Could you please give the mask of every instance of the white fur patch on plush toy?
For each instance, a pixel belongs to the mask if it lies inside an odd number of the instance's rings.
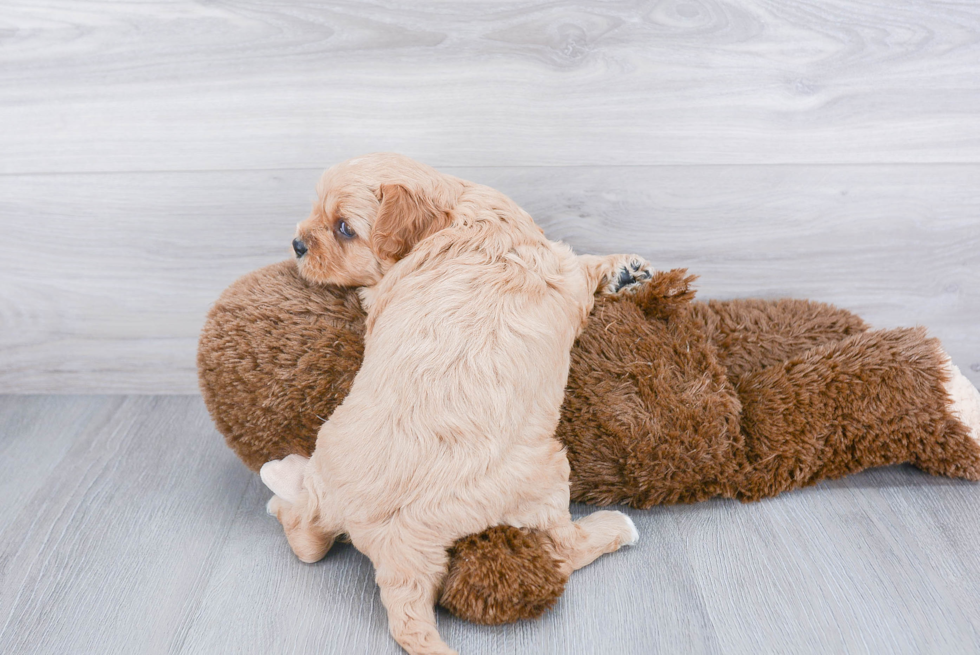
[[[946,385],[946,390],[952,402],[951,411],[960,421],[970,429],[972,438],[980,444],[980,392],[960,371],[958,367],[949,362],[947,362],[950,378]]]
[[[265,463],[260,470],[260,476],[263,483],[279,497],[291,504],[295,504],[303,490],[303,478],[308,459],[299,455],[291,454],[280,460],[273,460]]]

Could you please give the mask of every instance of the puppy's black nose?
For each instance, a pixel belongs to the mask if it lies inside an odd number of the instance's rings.
[[[292,242],[292,246],[297,258],[301,258],[307,253],[308,249],[306,245],[303,241],[298,238],[294,238]]]

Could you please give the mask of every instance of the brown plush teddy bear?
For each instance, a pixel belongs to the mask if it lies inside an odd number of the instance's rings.
[[[593,313],[573,350],[566,395],[556,436],[568,449],[572,500],[599,505],[624,503],[640,509],[663,503],[693,502],[717,496],[752,501],[875,466],[909,462],[928,473],[980,480],[980,393],[952,366],[937,340],[927,338],[923,329],[870,330],[858,316],[825,304],[796,300],[748,300],[696,302],[685,270],[660,273],[633,293],[597,297]],[[202,395],[219,430],[249,469],[291,454],[311,455],[319,427],[346,395],[363,358],[364,315],[354,290],[312,285],[301,279],[292,260],[245,275],[225,291],[209,313],[199,344],[198,365]],[[498,525],[454,544],[440,603],[459,617],[492,625],[540,615],[560,597],[566,580],[538,532]]]

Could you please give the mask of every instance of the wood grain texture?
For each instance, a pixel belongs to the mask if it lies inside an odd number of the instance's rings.
[[[667,0],[662,2],[509,0],[493,3],[408,3],[397,0],[313,2],[113,2],[61,0],[9,0],[0,7],[3,47],[0,51],[0,173],[247,169],[315,167],[374,150],[397,150],[439,166],[796,163],[980,163],[980,5],[965,0],[884,3],[861,0]]]
[[[564,240],[582,252],[637,251],[663,268],[685,266],[700,275],[701,297],[806,297],[832,302],[856,311],[878,326],[924,324],[940,337],[966,375],[980,382],[980,177],[975,165],[885,166],[749,166],[460,168],[447,171],[502,189],[529,210],[552,238]],[[0,213],[5,237],[0,245],[0,392],[100,392],[191,393],[197,389],[194,358],[197,336],[207,308],[236,276],[287,257],[294,224],[306,216],[319,170],[0,176]]]
[[[64,397],[0,396],[0,464],[6,501],[0,509],[0,652],[17,654],[108,653],[301,653],[401,653],[389,635],[370,563],[349,545],[337,545],[320,564],[306,565],[294,559],[278,524],[263,511],[269,494],[221,442],[199,397]],[[629,511],[640,532],[639,545],[604,557],[574,575],[557,607],[539,621],[484,628],[438,613],[444,638],[463,653],[593,654],[706,653],[965,653],[980,650],[980,522],[976,521],[980,484],[930,477],[906,466],[871,471],[751,505],[722,501]],[[576,504],[572,512],[578,517],[594,509]]]
[[[4,525],[0,538],[0,558],[4,563],[4,583],[0,592],[1,621],[0,653],[38,653],[165,652],[205,584],[249,479],[233,466],[215,466],[227,453],[196,398],[98,398],[86,401],[101,409],[80,425],[70,447],[53,467],[46,459],[45,444],[62,439],[57,430],[31,439],[33,452],[16,460],[21,467],[13,479],[26,485],[39,477],[36,491],[21,503],[3,505]],[[37,421],[45,421],[51,400],[43,398],[19,401]],[[27,435],[12,427],[1,436],[5,442],[23,441]],[[68,398],[59,403],[63,408],[82,401]]]
[[[980,301],[978,297],[980,205],[980,6],[970,2],[921,0],[884,4],[858,0],[596,2],[516,0],[487,4],[447,2],[208,2],[11,0],[0,6],[0,372],[0,392],[192,392],[194,342],[208,304],[239,274],[287,256],[291,226],[305,215],[317,172],[340,159],[374,150],[398,150],[460,175],[503,188],[531,211],[550,233],[584,251],[637,250],[664,266],[684,265],[701,274],[702,296],[808,296],[840,303],[883,325],[925,323],[940,337],[976,384],[980,377]]]

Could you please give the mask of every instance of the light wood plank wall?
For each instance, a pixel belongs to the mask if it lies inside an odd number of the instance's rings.
[[[841,304],[881,326],[923,324],[939,337],[975,384],[980,375],[980,3],[923,0],[889,3],[852,0],[589,2],[254,2],[227,3],[9,0],[0,6],[0,392],[97,392],[194,393],[196,337],[210,302],[238,275],[288,256],[293,227],[307,213],[319,171],[340,160],[369,151],[397,150],[458,175],[501,188],[533,213],[550,236],[591,252],[636,251],[663,267],[684,266],[701,275],[701,297],[809,297]]]

